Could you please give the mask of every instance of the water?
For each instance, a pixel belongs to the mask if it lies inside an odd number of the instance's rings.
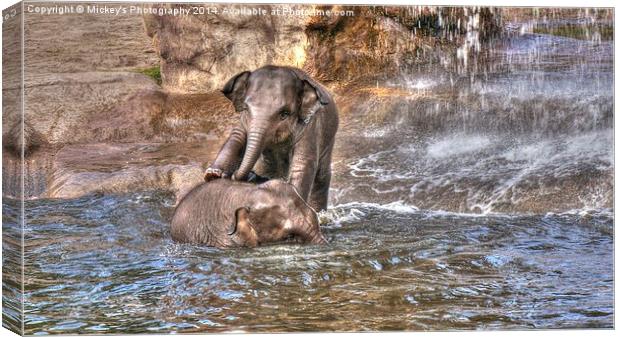
[[[174,198],[169,195],[152,193],[118,196],[92,196],[66,201],[27,201],[29,223],[26,229],[26,332],[69,333],[200,331],[325,331],[431,329],[611,327],[613,320],[613,239],[610,215],[550,214],[533,216],[505,215],[481,216],[419,210],[401,203],[386,204],[354,203],[336,206],[323,215],[330,223],[323,228],[331,244],[324,246],[274,245],[251,250],[244,249],[227,251],[174,243],[170,238],[168,224]]]
[[[320,214],[329,246],[276,245],[227,251],[175,243],[170,238],[169,225],[175,196],[158,191],[112,195],[90,195],[71,200],[26,200],[25,253],[25,326],[27,334],[252,331],[328,331],[577,328],[613,328],[613,319],[613,55],[611,42],[525,33],[493,42],[482,63],[470,58],[452,71],[427,66],[363,89],[362,101],[353,113],[344,112],[336,146],[330,210]],[[17,201],[4,198],[3,223],[6,244],[19,235]],[[4,252],[5,266],[19,266],[18,256]],[[19,305],[5,297],[5,308],[18,309]],[[8,283],[4,290],[13,293],[17,284]]]

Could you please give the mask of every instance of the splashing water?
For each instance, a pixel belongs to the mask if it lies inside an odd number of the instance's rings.
[[[450,137],[433,143],[428,146],[427,151],[429,156],[435,158],[441,158],[462,155],[472,152],[479,151],[490,145],[490,141],[487,137],[478,135],[472,136],[456,135],[458,136],[450,136]]]
[[[329,223],[323,229],[330,242],[327,246],[274,245],[251,250],[226,251],[171,242],[168,225],[174,197],[160,194],[135,194],[122,196],[92,196],[66,201],[27,201],[29,223],[26,227],[26,332],[31,333],[106,333],[235,331],[324,331],[418,329],[433,330],[487,328],[610,327],[613,323],[612,221],[609,216],[571,213],[529,216],[507,215],[472,215],[418,210],[401,202],[378,204],[361,202],[337,205],[321,216]],[[17,224],[4,222],[6,233],[18,232]],[[8,201],[4,210],[15,211],[18,205]]]

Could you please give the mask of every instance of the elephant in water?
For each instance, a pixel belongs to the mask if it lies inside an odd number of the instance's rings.
[[[291,237],[298,241],[317,244],[327,243],[320,230],[317,214],[299,195],[291,185],[281,180],[271,180],[261,184],[255,184],[224,179],[218,179],[198,186],[188,193],[180,202],[175,210],[171,225],[171,234],[173,239],[180,242],[203,244],[220,248],[239,247],[254,247],[264,243],[282,241]]]
[[[222,91],[226,97],[232,101],[235,108],[240,114],[240,123],[234,127],[229,137],[223,145],[214,161],[205,172],[205,181],[220,178],[231,178],[235,180],[245,180],[253,167],[257,174],[270,178],[284,179],[294,186],[303,200],[307,201],[315,211],[326,210],[331,176],[331,159],[338,123],[338,113],[337,108],[330,94],[324,87],[297,68],[267,65],[252,72],[246,70],[234,76],[227,82]]]

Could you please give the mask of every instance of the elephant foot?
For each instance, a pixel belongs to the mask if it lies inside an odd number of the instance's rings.
[[[208,182],[213,180],[222,178],[226,178],[226,176],[222,170],[220,169],[210,167],[206,169],[204,177],[205,182]]]

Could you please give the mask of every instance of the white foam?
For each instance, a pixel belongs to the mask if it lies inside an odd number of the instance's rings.
[[[410,214],[419,212],[419,208],[415,206],[407,204],[403,201],[397,201],[386,204],[382,204],[365,202],[353,202],[336,205],[319,214],[322,223],[326,222],[331,223],[332,226],[339,227],[346,223],[350,223],[359,221],[366,216],[366,210],[371,209],[376,209],[395,212],[402,214]]]
[[[345,208],[349,209],[364,208],[370,208],[386,210],[394,211],[400,213],[415,213],[419,211],[419,208],[415,206],[407,204],[404,201],[401,200],[393,202],[387,204],[383,204],[363,202],[353,202],[342,204],[337,205],[332,209],[338,209]]]
[[[471,152],[479,151],[487,147],[491,144],[491,140],[487,137],[482,135],[458,135],[454,136],[451,136],[430,144],[427,149],[428,153],[431,157],[438,158],[452,157],[453,156]]]
[[[457,136],[438,138],[421,150],[412,145],[402,145],[396,148],[368,155],[349,165],[353,177],[371,178],[371,182],[366,183],[376,195],[386,195],[392,200],[399,191],[410,191],[398,199],[419,200],[418,192],[427,200],[435,197],[435,193],[439,192],[440,203],[447,196],[442,194],[448,189],[464,197],[461,208],[477,213],[492,214],[497,210],[498,205],[517,204],[534,193],[556,193],[542,184],[547,179],[558,179],[571,178],[586,167],[594,167],[602,172],[608,172],[613,165],[613,134],[608,130],[598,130],[578,134],[553,137],[502,138],[497,136],[462,134]],[[607,185],[597,185],[583,188],[577,198],[582,207],[595,208],[605,207],[612,195]],[[357,204],[361,207],[385,208],[385,205],[371,204]],[[533,183],[539,183],[538,191],[532,188]]]

